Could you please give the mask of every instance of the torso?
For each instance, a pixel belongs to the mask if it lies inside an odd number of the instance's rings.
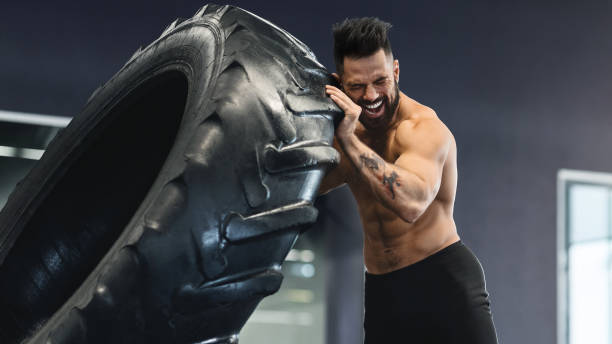
[[[459,240],[453,217],[453,208],[457,182],[456,147],[454,139],[445,161],[440,188],[434,200],[423,214],[413,223],[405,222],[392,211],[377,201],[370,188],[361,181],[355,169],[348,165],[343,167],[347,173],[347,183],[357,202],[364,231],[364,256],[366,268],[369,273],[378,274],[386,273],[415,263]],[[400,155],[394,142],[397,125],[402,121],[410,121],[415,124],[422,119],[438,118],[432,110],[407,97],[402,92],[398,114],[398,121],[386,133],[375,138],[370,136],[363,127],[359,127],[355,132],[359,139],[367,145],[389,163],[393,163]],[[349,160],[340,149],[342,162]]]

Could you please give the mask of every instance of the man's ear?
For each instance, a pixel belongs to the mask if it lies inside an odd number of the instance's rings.
[[[393,69],[394,77],[397,82],[399,82],[399,71],[400,73],[399,67],[399,63],[397,59],[396,58],[393,62]]]
[[[340,76],[336,73],[332,73],[331,75],[333,76],[338,84],[341,85],[341,80]]]
[[[338,86],[338,88],[342,89],[342,80],[338,74],[339,73],[332,73],[332,75],[336,81],[336,85],[333,86]]]

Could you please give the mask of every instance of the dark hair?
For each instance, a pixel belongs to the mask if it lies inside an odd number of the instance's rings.
[[[382,48],[387,55],[391,55],[391,45],[388,36],[388,31],[392,25],[377,18],[373,17],[365,17],[363,18],[354,18],[346,19],[342,22],[333,25],[334,49],[334,59],[338,73],[343,73],[343,63],[344,57],[358,58],[372,55],[377,51]]]

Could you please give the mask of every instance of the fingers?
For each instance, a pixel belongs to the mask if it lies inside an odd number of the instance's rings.
[[[348,115],[358,116],[361,112],[361,107],[353,102],[346,94],[337,88],[330,85],[326,85],[326,92],[335,103]]]
[[[341,91],[338,88],[332,85],[325,85],[326,89],[326,92],[330,91],[328,90]]]
[[[331,94],[330,97],[344,112],[347,115],[352,116],[356,116],[360,114],[361,110],[361,108],[357,106],[356,108],[355,104],[349,99],[333,94]]]
[[[348,97],[348,96],[345,92],[338,88],[334,86],[330,85],[326,85],[326,93],[330,94],[331,93],[337,94]]]
[[[330,85],[326,85],[326,94],[329,95],[342,109],[342,106],[337,102],[341,102],[343,104],[347,103],[346,102],[345,98],[347,97],[344,93],[335,87]]]
[[[347,96],[341,90],[331,85],[326,85],[326,93],[329,95],[334,94],[338,95],[341,94],[345,96]]]
[[[351,109],[349,105],[344,101],[340,98],[335,95],[331,94],[330,97],[345,113],[349,113]]]
[[[346,104],[347,100],[346,98],[348,98],[343,92],[332,86],[328,86],[330,87],[326,89],[326,92],[333,100],[334,98],[342,101]]]
[[[362,109],[359,105],[355,104],[349,96],[336,87],[330,85],[326,85],[326,93],[340,108],[345,114],[345,116],[339,126],[336,128],[335,135],[342,139],[354,134],[355,128],[362,111]]]

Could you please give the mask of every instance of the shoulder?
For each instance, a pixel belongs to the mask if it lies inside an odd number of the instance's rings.
[[[406,119],[401,121],[397,127],[394,142],[400,154],[404,152],[414,150],[432,153],[439,152],[447,152],[450,146],[454,144],[454,140],[451,132],[443,122],[438,117],[434,110],[426,106],[417,103],[419,106],[413,106],[414,112]]]

